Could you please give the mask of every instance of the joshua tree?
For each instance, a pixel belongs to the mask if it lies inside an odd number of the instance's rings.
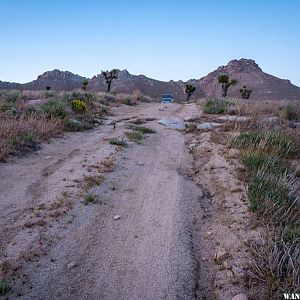
[[[230,79],[228,74],[220,74],[218,77],[218,82],[221,83],[222,87],[222,97],[226,97],[227,95],[228,88],[232,85],[236,85],[237,84],[237,80],[235,79]]]
[[[46,90],[49,91],[51,90],[51,86],[46,86]]]
[[[111,86],[113,79],[117,79],[118,77],[118,70],[114,69],[110,70],[112,71],[101,71],[101,73],[105,78],[107,86],[107,91],[109,94],[111,87]]]
[[[88,83],[89,83],[87,79],[84,79],[82,83],[82,88],[85,92],[86,91]]]
[[[242,94],[242,99],[249,99],[250,97],[250,95],[252,91],[251,89],[247,89],[246,85],[245,87],[244,85],[242,89],[240,89],[241,96]]]
[[[186,84],[185,91],[185,92],[187,95],[187,101],[191,100],[190,99],[190,98],[195,91],[196,89],[196,87],[190,84]]]

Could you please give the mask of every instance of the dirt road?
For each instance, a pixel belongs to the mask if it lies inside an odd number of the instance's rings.
[[[115,110],[113,120],[118,121],[115,131],[110,125],[103,125],[92,131],[85,133],[70,134],[63,138],[56,139],[36,153],[1,166],[0,173],[1,255],[8,262],[7,273],[11,272],[13,278],[12,291],[7,295],[8,299],[181,299],[195,299],[197,294],[199,258],[195,250],[195,233],[199,228],[198,217],[201,212],[200,203],[203,193],[194,183],[186,178],[191,166],[190,155],[183,135],[180,131],[166,129],[155,120],[146,125],[158,131],[153,135],[147,137],[141,145],[132,144],[121,152],[107,142],[109,138],[122,136],[124,129],[123,119],[142,115],[155,118],[168,117],[183,118],[197,113],[196,107],[192,105],[183,106],[175,104],[165,108],[161,105],[144,104],[134,108],[124,107]],[[103,173],[105,178],[99,185],[90,188],[90,192],[99,197],[101,203],[86,205],[82,204],[83,197],[81,184],[86,176],[95,176]],[[112,168],[102,161],[114,162],[111,172],[105,172],[102,167]],[[116,215],[121,218],[114,220]]]

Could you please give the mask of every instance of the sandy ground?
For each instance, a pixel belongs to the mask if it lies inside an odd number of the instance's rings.
[[[240,254],[248,224],[248,211],[241,183],[235,180],[224,157],[222,146],[213,144],[208,133],[196,136],[169,129],[157,123],[160,118],[192,118],[199,115],[199,108],[196,104],[182,105],[141,104],[135,107],[122,106],[114,109],[114,114],[110,119],[117,122],[115,130],[112,125],[102,125],[88,132],[69,134],[43,145],[42,149],[21,159],[12,159],[10,163],[0,165],[0,220],[2,277],[10,278],[11,291],[3,299],[148,299],[231,299],[234,295],[245,291],[242,275],[244,261]],[[156,118],[145,125],[156,130],[155,134],[147,136],[140,145],[132,143],[124,149],[108,144],[111,137],[124,137],[125,121],[139,116]],[[98,196],[99,203],[83,205],[85,192]],[[226,257],[220,265],[214,261],[215,253],[226,249]],[[101,183],[86,187],[88,177],[101,178]],[[192,142],[197,146],[192,152],[189,148]],[[113,220],[118,214],[119,220]],[[240,211],[239,217],[234,216]]]

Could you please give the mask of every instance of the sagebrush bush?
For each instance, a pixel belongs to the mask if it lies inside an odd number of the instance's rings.
[[[63,102],[59,100],[52,99],[42,105],[42,108],[45,114],[50,118],[52,118],[51,117],[64,119],[67,115],[67,111],[64,102]]]
[[[5,100],[8,102],[15,102],[22,99],[22,95],[21,91],[17,90],[10,90],[12,91],[7,91],[5,95]]]

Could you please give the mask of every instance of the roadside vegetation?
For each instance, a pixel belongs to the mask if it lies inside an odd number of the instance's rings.
[[[282,293],[299,293],[300,289],[300,211],[299,188],[299,162],[300,130],[297,126],[298,114],[298,107],[294,104],[281,104],[275,103],[271,109],[273,116],[265,116],[256,106],[254,110],[248,107],[248,114],[253,116],[254,121],[241,128],[240,133],[231,140],[231,147],[240,149],[242,154],[241,159],[248,169],[247,184],[247,193],[251,210],[257,214],[257,222],[265,229],[262,238],[251,242],[247,256],[250,262],[248,273],[249,284],[256,290],[265,291],[267,299],[282,299]]]
[[[239,149],[241,162],[246,166],[246,172],[242,169],[240,176],[245,181],[247,186],[246,190],[250,208],[254,215],[253,225],[259,228],[260,235],[249,243],[245,254],[249,264],[246,277],[247,287],[252,293],[252,298],[275,299],[282,299],[283,293],[300,293],[300,189],[299,183],[300,169],[299,157],[300,145],[300,109],[297,101],[248,101],[251,91],[245,87],[239,92],[244,93],[245,100],[239,99],[207,99],[201,102],[204,116],[209,122],[219,120],[212,114],[229,114],[243,117],[225,121],[220,128],[220,132],[216,131],[212,134],[212,139],[217,142],[223,144],[229,139],[228,147]]]
[[[0,161],[4,161],[11,154],[22,153],[37,148],[40,143],[66,131],[80,131],[92,128],[93,126],[101,123],[101,118],[109,113],[110,106],[128,102],[136,104],[139,100],[149,102],[153,99],[136,92],[131,95],[123,94],[95,93],[86,93],[87,82],[82,86],[83,91],[65,92],[60,92],[52,91],[50,86],[46,91],[30,91],[4,90],[0,91]]]

